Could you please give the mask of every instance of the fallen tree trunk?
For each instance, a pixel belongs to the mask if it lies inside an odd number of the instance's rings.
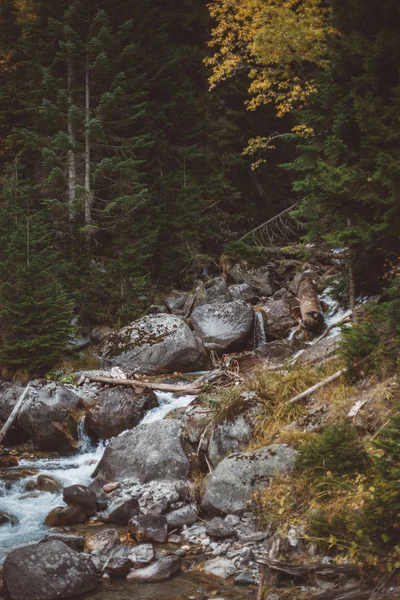
[[[16,404],[14,408],[0,432],[0,444],[6,436],[9,429],[13,424],[16,419],[30,388],[30,384],[28,384]]]
[[[287,401],[285,404],[286,405],[292,404],[304,398],[305,398],[319,389],[334,381],[347,371],[347,369],[343,368],[327,378],[311,387]]]
[[[319,342],[326,337],[327,337],[332,330],[333,329],[351,321],[352,317],[352,313],[350,314],[345,316],[340,319],[326,328],[326,329],[318,338],[313,341],[313,345],[317,344]]]
[[[299,277],[297,284],[296,295],[300,303],[300,311],[303,324],[305,328],[313,332],[318,332],[321,328],[324,322],[323,315],[320,306],[316,290],[311,275],[307,273],[305,273]]]
[[[227,373],[221,369],[217,369],[200,377],[191,383],[182,385],[143,381],[135,379],[120,379],[102,376],[94,376],[86,375],[87,378],[92,381],[116,386],[119,385],[131,387],[170,392],[178,394],[199,394],[204,388],[208,384]]]
[[[272,570],[278,571],[291,576],[302,578],[311,575],[319,574],[332,577],[340,574],[344,574],[351,577],[355,577],[358,576],[358,570],[356,566],[352,564],[324,564],[320,563],[306,564],[293,564],[276,561],[266,558],[256,560],[259,564],[267,567]]]

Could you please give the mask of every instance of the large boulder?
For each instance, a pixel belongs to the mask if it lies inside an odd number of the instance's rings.
[[[106,338],[102,347],[102,361],[105,367],[117,366],[129,371],[146,374],[159,374],[177,371],[184,372],[192,371],[202,367],[206,361],[205,351],[201,343],[181,317],[165,314],[158,314],[145,316]]]
[[[298,315],[298,301],[294,298],[290,299],[286,298],[276,300],[269,299],[264,302],[261,307],[261,311],[264,316],[264,327],[266,336],[268,341],[285,338],[288,334],[290,330],[298,324],[298,321],[296,317],[296,310]]]
[[[232,301],[234,302],[208,304],[200,306],[194,309],[191,318],[191,322],[197,334],[203,342],[205,347],[209,350],[213,350],[219,353],[243,349],[247,342],[252,328],[254,314],[253,308],[249,305],[240,301]]]
[[[163,482],[170,482],[187,480],[189,474],[190,464],[181,444],[181,424],[179,420],[170,419],[161,421],[140,425],[118,437],[112,439],[106,448],[102,458],[94,474],[100,482],[113,482],[128,478],[142,484],[154,481]]]
[[[39,449],[46,451],[56,451],[60,453],[72,453],[78,446],[77,420],[82,408],[82,400],[69,389],[60,384],[50,383],[39,390],[37,394],[31,394],[26,401],[20,411],[18,418],[18,422],[21,428],[25,430]]]
[[[157,398],[153,391],[143,391],[143,393],[136,393],[130,388],[122,386],[115,387],[101,390],[97,398],[97,404],[92,408],[88,412],[85,419],[85,426],[87,431],[96,438],[104,440],[118,435],[125,430],[131,429],[140,423],[147,411],[158,406]]]
[[[269,272],[268,267],[250,268],[238,263],[229,271],[230,278],[237,284],[246,284],[259,296],[269,296],[273,294],[273,290],[270,281]]]
[[[253,451],[230,455],[220,462],[207,481],[206,490],[202,502],[202,508],[209,515],[230,514],[240,514],[246,509],[246,505],[255,491],[267,487],[269,480],[275,473],[288,471],[294,464],[297,451],[284,444],[276,444]]]
[[[68,505],[80,507],[88,517],[94,516],[97,511],[97,501],[95,493],[84,485],[75,484],[64,488],[63,493],[63,500]]]
[[[46,526],[51,527],[61,527],[73,525],[83,523],[86,521],[87,516],[84,510],[78,505],[73,505],[75,506],[57,507],[51,510],[46,517],[44,522]]]
[[[0,421],[4,422],[7,420],[15,406],[19,398],[23,392],[24,388],[21,384],[15,383],[12,384],[7,382],[0,383]]]
[[[15,550],[8,554],[4,564],[3,573],[4,586],[9,597],[13,600],[53,600],[75,596],[93,590],[97,585],[97,579],[95,566],[89,557],[73,550],[61,541],[54,540],[35,544],[31,544]]]

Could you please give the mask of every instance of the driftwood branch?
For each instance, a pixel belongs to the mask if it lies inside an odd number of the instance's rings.
[[[16,404],[14,408],[0,432],[0,444],[3,441],[9,429],[12,425],[16,419],[26,397],[30,388],[30,384],[28,384]]]
[[[324,332],[316,339],[313,341],[313,345],[317,344],[319,342],[326,337],[333,329],[351,321],[352,317],[352,313],[350,314],[345,316],[340,319],[326,328]]]
[[[227,373],[221,369],[217,369],[200,377],[191,383],[182,385],[153,382],[149,382],[135,379],[121,379],[102,376],[96,376],[86,375],[87,378],[92,381],[117,386],[119,385],[131,387],[170,392],[178,394],[199,394],[204,388],[208,384]]]
[[[343,368],[327,378],[311,387],[287,401],[285,404],[286,405],[292,404],[305,398],[319,389],[334,381],[347,371],[347,369]]]
[[[353,577],[358,575],[358,568],[351,564],[326,564],[318,563],[305,565],[303,564],[293,564],[276,561],[266,558],[261,558],[256,561],[261,565],[265,566],[272,570],[281,572],[290,576],[302,578],[311,575],[316,575],[335,576],[340,574],[344,574]]]

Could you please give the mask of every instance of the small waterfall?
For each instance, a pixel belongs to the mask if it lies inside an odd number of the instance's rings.
[[[255,349],[267,343],[267,338],[265,330],[264,316],[261,311],[255,311],[254,330],[254,349]]]
[[[89,436],[86,431],[85,426],[85,414],[78,420],[77,430],[79,446],[79,453],[83,454],[87,453],[93,450],[93,445]]]

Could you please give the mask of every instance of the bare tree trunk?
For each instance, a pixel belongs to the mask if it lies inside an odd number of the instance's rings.
[[[91,156],[89,124],[90,120],[90,83],[88,62],[86,63],[85,82],[85,167],[84,184],[86,192],[85,199],[85,225],[89,225],[91,222],[92,194],[91,187],[91,165],[90,160]]]
[[[71,109],[73,105],[73,82],[74,74],[72,60],[69,56],[67,69],[68,69],[67,77],[68,95],[68,140],[69,144],[68,157],[68,200],[69,218],[73,220],[75,211],[74,206],[76,195],[76,165],[75,142],[75,131],[71,116]]]
[[[314,332],[318,331],[321,327],[324,320],[320,307],[317,294],[311,275],[306,273],[299,277],[296,294],[300,303],[300,310],[303,323],[306,328]]]

